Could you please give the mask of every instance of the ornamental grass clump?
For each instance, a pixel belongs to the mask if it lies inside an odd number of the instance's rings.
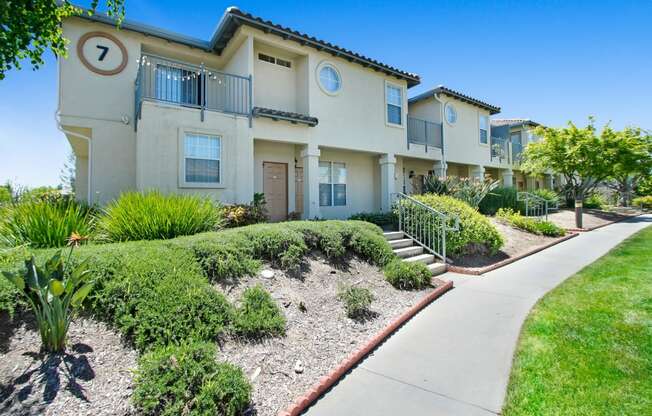
[[[371,304],[375,298],[369,289],[350,285],[345,285],[347,286],[340,287],[337,295],[339,300],[343,302],[347,316],[352,319],[357,319],[369,314]]]
[[[22,200],[0,206],[0,246],[16,247],[22,245],[28,245],[33,248],[53,248],[65,246],[69,237],[73,232],[82,235],[88,235],[92,232],[94,221],[94,210],[86,204],[76,201],[71,197],[58,195],[56,197],[38,198],[26,198]]]
[[[169,239],[184,235],[190,235],[220,228],[222,222],[221,217],[221,209],[210,200],[196,196],[173,194],[165,195],[157,191],[146,192],[148,193],[130,192],[122,194],[119,198],[108,205],[98,223],[98,234],[101,239],[114,242],[119,241]]]
[[[63,260],[62,252],[58,251],[41,266],[37,265],[34,256],[25,261],[25,268],[23,273],[19,273],[3,271],[3,275],[17,288],[31,308],[35,315],[43,349],[49,352],[64,352],[69,327],[74,309],[78,309],[93,287],[93,282],[89,282],[90,274],[86,260],[73,267],[69,267],[68,262]]]

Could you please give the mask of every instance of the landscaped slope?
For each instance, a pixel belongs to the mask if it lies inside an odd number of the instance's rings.
[[[648,227],[624,242],[604,257],[572,277],[541,300],[533,310],[524,325],[515,358],[503,414],[507,416],[526,415],[652,415],[652,255],[652,227]]]

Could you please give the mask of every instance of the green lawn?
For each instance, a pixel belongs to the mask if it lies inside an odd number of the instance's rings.
[[[503,412],[505,416],[528,415],[637,415],[652,415],[652,227],[648,227],[625,241],[605,256],[569,279],[542,299],[533,310],[524,325],[515,358]]]

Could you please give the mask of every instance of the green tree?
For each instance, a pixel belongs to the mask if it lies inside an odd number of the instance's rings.
[[[529,144],[524,151],[522,167],[527,174],[541,174],[552,171],[564,177],[575,201],[575,219],[577,228],[582,228],[582,202],[598,185],[612,175],[612,162],[615,158],[619,148],[618,142],[620,135],[608,125],[598,135],[592,117],[586,127],[579,128],[569,121],[567,127],[557,128],[538,127],[534,133],[542,139],[540,141]]]
[[[97,8],[100,0],[93,0],[88,11],[72,5],[68,0],[1,0],[0,8],[0,80],[4,79],[5,73],[14,67],[20,69],[22,60],[28,60],[34,69],[38,69],[44,62],[42,57],[46,50],[49,49],[57,56],[67,57],[66,47],[68,40],[64,38],[61,24],[64,19],[68,17],[85,13],[93,14]],[[124,0],[106,0],[107,10],[107,15],[116,18],[119,25],[124,15]]]
[[[611,162],[612,172],[606,184],[620,194],[620,200],[623,206],[629,206],[631,202],[633,191],[641,181],[649,178],[652,172],[652,135],[645,133],[640,128],[627,128],[618,133],[619,140],[617,141],[618,147],[614,158]]]

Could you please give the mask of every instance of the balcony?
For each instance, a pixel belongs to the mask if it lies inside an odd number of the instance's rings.
[[[424,145],[426,153],[428,151],[428,147],[430,147],[442,149],[443,145],[442,124],[419,119],[408,116],[407,119],[407,145],[409,150],[410,144]]]
[[[200,109],[203,122],[205,111],[213,111],[250,117],[252,109],[251,84],[251,78],[223,72],[200,65],[198,66],[153,55],[141,55],[140,64],[135,84],[135,127],[141,116],[141,107],[143,100],[166,103],[183,107]]]
[[[490,137],[490,155],[491,161],[496,161],[496,160],[500,163],[510,163],[509,144],[509,139],[502,137]]]

